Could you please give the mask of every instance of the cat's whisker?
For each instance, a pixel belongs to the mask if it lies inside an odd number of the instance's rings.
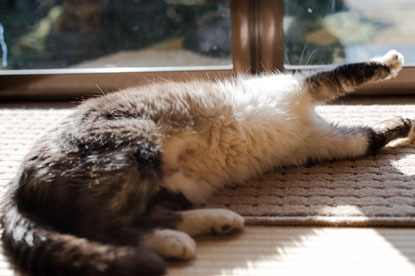
[[[101,87],[97,84],[96,83],[96,88],[101,92],[104,97],[105,95],[105,94]]]

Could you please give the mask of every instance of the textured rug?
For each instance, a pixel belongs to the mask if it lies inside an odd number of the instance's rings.
[[[415,153],[415,145],[401,140],[393,146],[389,146],[373,157],[364,157],[357,160],[348,160],[324,163],[310,167],[288,168],[268,173],[259,179],[254,179],[237,188],[229,188],[214,196],[206,207],[228,208],[245,216],[248,225],[305,225],[312,226],[321,225],[344,226],[415,226]],[[40,134],[48,127],[59,122],[62,118],[72,112],[70,108],[53,105],[0,105],[0,193],[4,190],[15,173],[20,161]],[[415,118],[415,98],[387,100],[372,99],[348,101],[341,104],[318,106],[316,111],[327,120],[345,125],[365,124],[371,126],[382,120],[398,116]]]

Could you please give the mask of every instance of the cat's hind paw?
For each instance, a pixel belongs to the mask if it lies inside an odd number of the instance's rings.
[[[375,58],[372,61],[380,63],[385,65],[390,69],[390,73],[388,77],[387,78],[397,77],[396,76],[400,70],[401,70],[404,63],[404,56],[399,52],[395,50],[389,50],[391,51],[387,52],[384,56]]]

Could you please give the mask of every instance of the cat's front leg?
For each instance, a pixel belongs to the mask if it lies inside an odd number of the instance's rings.
[[[139,247],[143,247],[169,259],[176,259],[187,260],[193,258],[196,253],[196,244],[190,236],[205,234],[230,234],[241,231],[244,225],[244,219],[239,215],[234,212],[224,209],[193,209],[195,210],[181,211],[176,213],[180,216],[180,222],[174,227],[174,230],[158,228],[154,229],[140,238]]]
[[[179,212],[182,217],[182,221],[177,225],[177,229],[181,231],[185,232],[192,236],[196,235],[205,234],[230,234],[238,232],[242,230],[244,226],[244,221],[243,217],[232,211],[224,209],[195,209],[191,210]]]

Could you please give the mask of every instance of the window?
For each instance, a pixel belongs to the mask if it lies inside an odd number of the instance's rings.
[[[407,21],[415,11],[415,3],[411,0],[219,0],[33,0],[11,1],[0,1],[0,45],[2,62],[0,68],[0,97],[11,96],[76,96],[98,94],[129,86],[143,84],[160,79],[222,78],[238,73],[258,73],[284,69],[289,70],[306,69],[327,64],[349,62],[367,59],[375,54],[383,54],[387,49],[395,48],[405,53],[406,65],[413,63],[415,42],[413,25]],[[413,93],[415,68],[406,67],[396,80],[365,88],[365,92],[388,93],[392,91],[402,93]]]
[[[391,49],[396,49],[405,55],[405,67],[396,79],[367,87],[362,90],[364,94],[402,94],[413,93],[415,88],[414,78],[415,69],[411,66],[415,66],[415,26],[412,22],[415,11],[415,2],[411,0],[303,0],[284,0],[283,34],[284,38],[284,68],[289,69],[303,69],[312,68],[327,64],[337,64],[363,61],[376,56],[382,55]]]
[[[412,21],[415,14],[415,0],[341,0],[320,1],[312,0],[307,1],[293,0],[285,0],[283,24],[285,46],[284,59],[284,65],[313,65],[356,62],[369,59],[377,55],[382,55],[392,48],[396,49],[404,54],[406,65],[415,65],[415,26]]]
[[[230,2],[221,0],[36,0],[23,0],[21,1],[0,1],[0,59],[0,96],[18,97],[23,96],[76,96],[96,94],[138,84],[142,84],[155,79],[186,79],[194,77],[214,77],[233,74],[231,37]]]
[[[36,69],[140,67],[218,66],[231,67],[230,19],[229,2],[216,0],[153,0],[149,1],[113,0],[43,0],[41,1],[2,1],[0,12],[2,34],[0,38],[2,45],[2,69]]]

